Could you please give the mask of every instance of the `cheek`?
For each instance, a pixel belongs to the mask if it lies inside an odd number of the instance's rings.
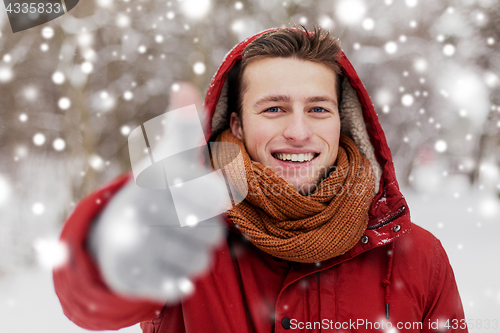
[[[252,126],[252,128],[244,129],[244,134],[247,151],[251,158],[256,161],[261,162],[264,157],[265,157],[267,144],[271,141],[272,136],[271,131],[267,130],[265,126]]]
[[[331,157],[335,160],[337,153],[339,144],[340,132],[340,121],[332,123],[330,123],[328,125],[321,128],[321,136],[327,145],[329,150],[329,154],[335,155]]]

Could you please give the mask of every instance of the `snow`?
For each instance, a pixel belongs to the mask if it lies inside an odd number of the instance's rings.
[[[259,31],[292,23],[319,24],[341,39],[343,48],[372,97],[393,154],[396,168],[413,186],[413,192],[405,189],[413,218],[441,238],[450,255],[469,318],[491,318],[499,313],[500,289],[493,277],[499,274],[488,255],[500,252],[494,238],[498,231],[500,202],[491,192],[500,191],[498,143],[493,139],[500,126],[500,110],[495,99],[500,86],[497,0],[464,0],[453,2],[441,0],[395,0],[275,1],[260,0],[251,6],[240,0],[229,5],[207,0],[160,1],[97,0],[86,6],[78,6],[69,14],[26,32],[12,35],[5,15],[0,15],[0,88],[6,117],[0,127],[2,164],[0,175],[0,307],[10,306],[11,322],[0,320],[0,332],[19,332],[19,321],[30,331],[72,332],[71,328],[82,331],[64,318],[50,285],[50,278],[46,271],[25,271],[27,266],[45,262],[47,266],[56,264],[61,251],[55,239],[65,218],[82,196],[130,167],[124,151],[131,129],[165,110],[172,92],[180,90],[179,81],[192,78],[203,90],[222,59],[229,60],[230,47]],[[25,311],[37,312],[37,319],[56,322],[57,328],[38,327],[23,320]],[[465,180],[455,181],[458,173],[471,178],[475,171],[478,175],[475,191],[464,185]],[[438,167],[420,161],[426,150],[446,163]],[[34,307],[30,294],[40,298]],[[48,311],[54,311],[59,319],[55,319]],[[46,309],[44,302],[53,306]]]
[[[365,18],[362,23],[362,25],[364,29],[369,31],[374,29],[375,25],[375,21],[371,18]]]
[[[40,146],[44,144],[46,140],[45,135],[41,133],[36,133],[33,137],[33,143],[38,146]]]
[[[104,160],[100,156],[96,154],[92,154],[89,158],[89,164],[93,169],[97,171],[101,171],[104,167]]]
[[[397,51],[398,47],[396,43],[392,41],[390,41],[386,43],[384,47],[385,51],[389,54],[393,54]]]
[[[454,55],[456,50],[454,45],[451,44],[447,44],[443,47],[443,51],[444,55],[450,57]]]
[[[53,147],[56,151],[60,151],[64,150],[66,145],[65,141],[61,138],[56,138],[53,142]]]
[[[51,270],[37,269],[20,270],[14,274],[6,276],[0,278],[0,332],[17,333],[47,332],[56,333],[81,333],[89,331],[79,327],[73,323],[63,314],[61,306],[54,290]],[[129,333],[138,333],[142,332],[138,324],[121,330],[118,332]],[[111,333],[115,331],[103,331]]]
[[[52,78],[53,82],[58,85],[59,85],[65,82],[65,77],[63,73],[59,71],[57,71],[53,73]]]
[[[54,34],[54,29],[51,27],[44,27],[41,31],[42,37],[46,39],[50,39],[53,38]]]
[[[125,125],[121,127],[120,131],[122,135],[127,136],[130,134],[131,130],[129,126]]]
[[[70,99],[66,97],[63,97],[59,99],[58,104],[59,108],[63,110],[68,110],[71,105],[71,101]]]
[[[193,70],[195,74],[199,75],[203,75],[201,74],[205,73],[206,67],[204,63],[202,62],[196,62],[193,66]]]
[[[130,25],[130,20],[128,16],[124,14],[119,14],[116,19],[116,22],[117,26],[122,28],[127,27]]]
[[[93,66],[91,62],[87,61],[86,61],[81,64],[81,71],[86,74],[90,74],[93,70]]]
[[[359,23],[363,19],[365,14],[367,10],[364,1],[360,0],[340,0],[336,6],[336,12],[338,19],[348,25],[353,25]]]
[[[497,239],[500,232],[500,209],[494,213],[489,211],[489,216],[484,215],[484,206],[490,203],[498,204],[498,200],[492,196],[479,190],[474,191],[466,186],[458,186],[459,182],[455,179],[441,184],[441,188],[431,192],[419,193],[402,189],[409,205],[411,217],[413,222],[433,233],[442,243],[452,265],[467,319],[499,320],[500,306],[500,286],[497,279],[500,274],[500,267],[495,264],[497,255],[500,251],[500,244]],[[473,328],[469,332],[482,332],[482,330]],[[451,194],[457,189],[458,197]]]
[[[0,66],[0,83],[5,83],[9,82],[13,79],[14,75],[13,72],[10,67]]]
[[[210,10],[211,4],[211,0],[182,0],[180,7],[181,12],[187,17],[191,19],[200,19],[206,16]]]
[[[412,106],[414,102],[414,97],[410,94],[406,94],[402,96],[401,101],[402,104],[407,107]]]
[[[6,203],[7,203],[10,196],[11,190],[11,186],[9,182],[4,176],[0,174],[0,207]]]
[[[431,190],[417,192],[403,188],[402,191],[409,205],[412,222],[426,229],[435,235],[442,243],[450,260],[461,296],[467,319],[496,319],[500,310],[500,286],[497,279],[500,273],[500,267],[493,264],[495,260],[494,255],[500,252],[500,244],[497,239],[500,232],[499,211],[492,217],[486,217],[481,213],[482,207],[487,199],[493,198],[478,190],[472,190],[456,179],[451,179]],[[19,270],[15,273],[0,278],[0,314],[12,320],[0,320],[0,332],[25,333],[38,332],[69,333],[85,331],[69,321],[63,314],[58,300],[54,292],[50,270],[31,269],[29,270]],[[142,332],[137,325],[121,331],[129,333]],[[177,282],[188,292],[191,285],[189,280]],[[478,329],[470,329],[471,333],[482,331]],[[28,313],[30,320],[23,320]],[[461,194],[455,197],[454,193]]]
[[[163,36],[159,34],[160,35],[156,35],[155,37],[155,41],[158,43],[162,43],[164,41],[164,37]]]
[[[32,210],[33,214],[38,215],[42,215],[44,213],[45,209],[45,207],[43,203],[37,202],[32,205]]]
[[[434,147],[437,152],[442,153],[446,151],[448,146],[446,142],[447,141],[442,140],[438,140],[437,142],[436,140]]]
[[[19,116],[19,120],[22,122],[26,122],[28,120],[28,116],[24,113],[21,113]]]

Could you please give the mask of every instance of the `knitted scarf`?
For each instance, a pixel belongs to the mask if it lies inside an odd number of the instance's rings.
[[[216,138],[216,142],[226,142],[235,143],[240,147],[244,163],[248,192],[244,200],[225,212],[229,218],[244,236],[260,249],[273,256],[290,261],[306,263],[320,262],[340,255],[352,248],[359,240],[365,231],[368,220],[368,211],[373,198],[375,180],[370,163],[366,157],[360,153],[355,143],[347,136],[341,133],[336,164],[332,167],[331,171],[318,185],[315,191],[308,195],[302,195],[282,178],[269,168],[258,162],[251,160],[242,141],[236,138],[228,128]],[[214,167],[218,169],[228,164],[227,159],[231,152],[225,150],[228,145],[216,145],[212,152]],[[226,179],[231,183],[233,189],[242,188],[245,177],[234,168],[229,172],[225,172]]]

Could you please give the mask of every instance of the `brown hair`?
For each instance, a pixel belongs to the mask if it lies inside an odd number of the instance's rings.
[[[336,73],[336,88],[340,106],[342,72],[338,62],[341,50],[339,39],[331,36],[328,31],[323,30],[318,26],[314,26],[311,34],[303,25],[295,26],[291,29],[280,29],[271,31],[263,34],[247,45],[242,54],[242,59],[236,62],[233,67],[227,75],[228,85],[228,109],[236,112],[240,120],[242,115],[242,97],[247,89],[248,85],[243,79],[243,74],[245,69],[249,63],[255,60],[267,57],[275,57],[292,58],[311,61],[324,64],[331,68]]]

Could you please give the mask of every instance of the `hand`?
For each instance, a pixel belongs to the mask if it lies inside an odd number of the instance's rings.
[[[177,215],[171,194],[168,190],[156,190],[140,188],[131,180],[112,199],[94,223],[89,238],[89,248],[97,262],[104,278],[109,287],[118,293],[128,296],[145,298],[171,303],[177,301],[194,290],[190,279],[208,269],[212,250],[225,239],[225,228],[221,225],[220,216],[203,221],[192,227],[181,227]],[[185,196],[183,203],[195,212],[205,209],[202,205]],[[216,196],[219,190],[227,191],[225,185],[223,190],[219,184],[212,184],[211,188]]]

